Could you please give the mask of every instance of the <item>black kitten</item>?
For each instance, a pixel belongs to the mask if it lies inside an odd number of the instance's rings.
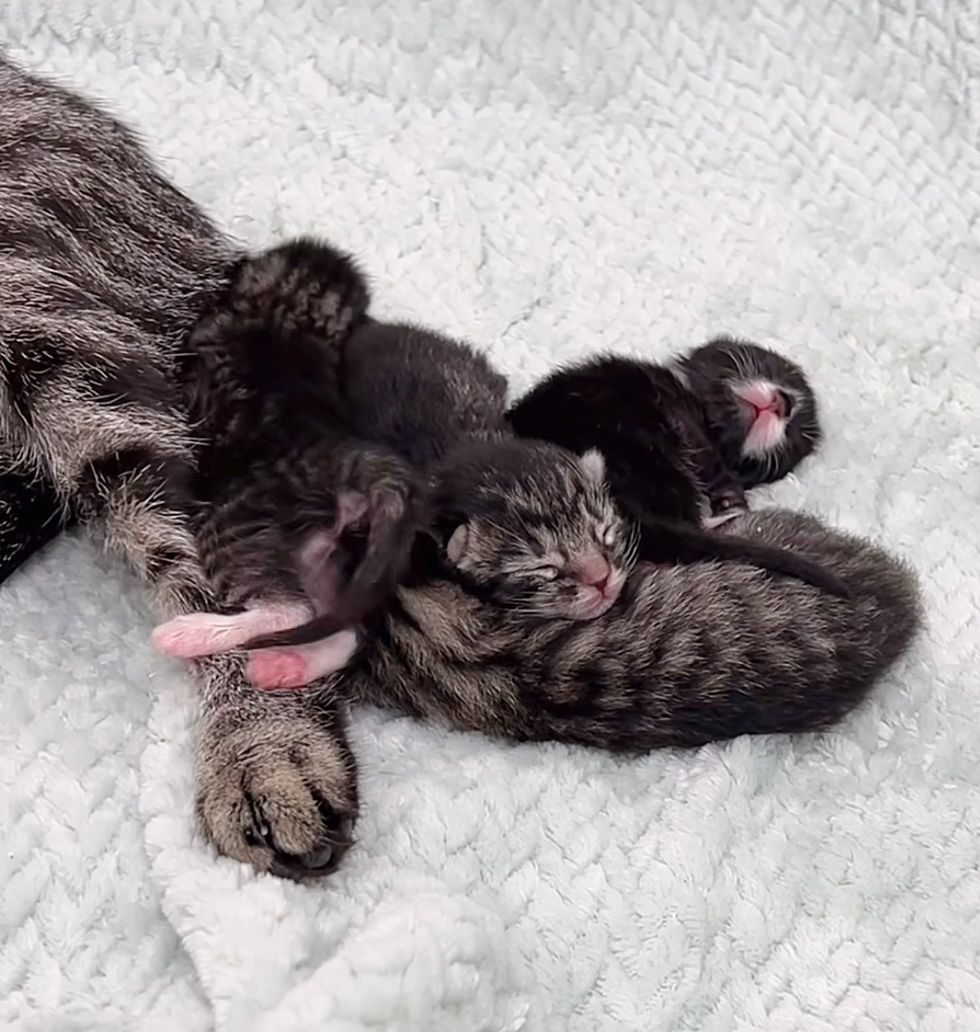
[[[743,487],[786,472],[811,450],[819,436],[814,398],[801,372],[782,358],[756,346],[724,339],[698,349],[674,368],[618,356],[602,356],[555,372],[518,401],[507,415],[517,434],[557,443],[579,454],[596,448],[605,456],[610,487],[616,502],[641,526],[640,559],[653,562],[693,561],[699,558],[734,559],[803,580],[836,594],[847,593],[840,579],[808,559],[743,538],[706,532],[711,527],[746,508]],[[780,371],[778,387],[762,374]],[[763,408],[772,393],[772,409]]]

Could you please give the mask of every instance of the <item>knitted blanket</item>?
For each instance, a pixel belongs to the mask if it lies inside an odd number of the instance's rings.
[[[443,731],[376,710],[357,711],[353,731],[364,798],[357,843],[336,875],[315,886],[286,884],[217,858],[196,838],[192,817],[193,689],[186,671],[151,652],[146,594],[123,567],[76,534],[60,539],[0,589],[0,1027],[13,1029],[484,1032],[980,1029],[980,535],[980,151],[980,9],[976,0],[684,0],[659,4],[635,0],[351,0],[343,5],[304,0],[6,0],[0,26],[12,56],[96,94],[141,132],[169,174],[245,244],[263,245],[295,232],[319,232],[357,254],[371,272],[380,314],[418,320],[482,344],[520,391],[557,362],[605,349],[662,357],[727,331],[779,348],[806,368],[820,397],[827,440],[817,456],[753,502],[807,508],[908,556],[922,573],[930,626],[913,651],[854,716],[828,735],[755,739],[628,760],[570,747],[512,744]]]

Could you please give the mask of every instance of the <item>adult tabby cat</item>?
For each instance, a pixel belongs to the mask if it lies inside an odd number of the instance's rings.
[[[161,176],[130,131],[83,97],[25,72],[0,56],[0,466],[16,494],[0,510],[54,503],[101,527],[110,546],[123,554],[149,583],[166,615],[216,607],[198,559],[187,513],[195,457],[179,360],[189,328],[222,288],[236,252],[196,206]],[[262,694],[250,688],[237,655],[200,660],[201,696],[198,760],[198,811],[203,830],[223,853],[291,875],[324,869],[357,806],[355,771],[337,707],[321,700],[314,708],[301,694]],[[9,568],[37,541],[15,516],[4,519],[10,545],[0,547]]]

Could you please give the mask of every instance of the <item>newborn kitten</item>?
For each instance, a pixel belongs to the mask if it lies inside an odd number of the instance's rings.
[[[434,572],[493,608],[502,608],[532,626],[547,618],[564,627],[572,621],[594,620],[614,607],[635,559],[635,537],[616,511],[605,487],[602,458],[596,451],[580,457],[545,443],[505,440],[467,444],[452,455],[443,474],[437,476],[430,502],[432,534],[418,537],[408,583],[424,583]],[[253,685],[264,688],[298,687],[311,681],[322,665],[324,629],[332,633],[335,625],[313,620],[309,625],[251,640],[248,673]],[[303,582],[313,598],[320,593],[317,570],[309,568]]]
[[[772,354],[745,344],[728,352],[715,343],[693,353],[678,372],[649,362],[617,356],[601,356],[553,373],[517,402],[507,414],[518,435],[552,441],[578,453],[597,447],[605,456],[612,496],[626,514],[641,524],[640,559],[653,562],[693,561],[702,558],[731,559],[801,579],[839,595],[845,591],[841,580],[808,559],[760,543],[705,531],[745,507],[744,491],[711,432],[711,419],[721,424],[729,403],[734,421],[725,441],[747,441],[755,427],[746,427],[726,379],[711,379],[707,370],[724,369],[723,355],[747,367],[754,353]],[[765,438],[779,448],[793,436],[784,432],[779,442],[768,425]],[[685,384],[687,374],[697,383],[700,396]],[[807,412],[802,399],[797,410],[801,417]],[[800,419],[800,427],[809,433],[809,424]]]
[[[505,382],[473,348],[422,328],[369,322],[350,338],[344,355],[342,388],[350,424],[357,433],[390,446],[428,471],[428,537],[434,540],[439,561],[445,561],[489,597],[535,613],[565,619],[591,619],[616,601],[633,560],[630,534],[608,496],[601,457],[595,452],[579,459],[557,446],[513,439],[504,429]],[[297,628],[256,637],[244,643],[247,649],[264,649],[309,643],[339,630],[338,619],[329,613]],[[291,665],[287,672],[273,674],[274,657],[252,656],[249,671],[257,683],[299,684],[306,675]],[[433,558],[431,543],[416,542],[416,566]],[[317,578],[311,575],[308,591],[317,592]]]
[[[527,613],[491,603],[463,582],[438,572],[419,584],[401,587],[389,605],[375,617],[361,654],[330,684],[351,696],[459,728],[524,740],[555,740],[635,753],[666,746],[691,746],[744,734],[809,731],[825,728],[849,712],[906,649],[922,620],[917,585],[910,570],[868,541],[834,531],[803,514],[769,510],[735,518],[739,533],[800,553],[829,568],[848,585],[848,598],[838,598],[795,579],[771,578],[746,565],[693,564],[654,572],[639,567],[630,578],[620,602],[592,621],[581,623],[531,618]]]
[[[199,325],[191,339],[196,365],[189,375],[200,385],[192,409],[206,444],[199,457],[196,493],[203,511],[198,531],[203,562],[226,603],[252,607],[236,615],[191,613],[158,628],[153,639],[162,650],[181,656],[211,654],[233,648],[312,641],[344,631],[380,602],[402,570],[416,529],[445,534],[442,545],[462,571],[497,569],[486,588],[521,605],[575,619],[589,619],[614,601],[625,579],[625,534],[603,488],[601,462],[511,438],[503,430],[505,382],[471,347],[419,328],[378,323],[365,317],[368,294],[360,273],[346,257],[327,247],[304,239],[243,262],[222,305]],[[516,511],[509,535],[500,535],[498,514],[474,509],[476,493],[452,491],[453,476],[474,468],[470,448],[499,458],[508,475]],[[527,484],[558,478],[567,489],[532,514]],[[344,589],[339,588],[358,555],[349,530],[368,524],[367,552]],[[422,518],[420,486],[407,459],[428,471],[432,497]],[[345,632],[342,647],[328,646],[329,665],[347,660],[357,640]],[[307,680],[330,671],[322,663],[303,672]],[[320,565],[303,579],[297,566],[308,567]],[[307,598],[322,612],[313,620]]]
[[[513,439],[505,422],[506,380],[470,345],[418,327],[369,323],[351,337],[346,353],[343,387],[352,426],[359,435],[388,445],[430,475],[429,520],[444,556],[463,574],[480,575],[487,591],[560,618],[587,619],[615,601],[630,565],[629,534],[607,495],[601,456],[594,453],[577,462],[565,450]]]
[[[191,385],[188,411],[201,437],[192,492],[197,502],[195,528],[202,564],[222,603],[245,612],[184,614],[156,629],[153,640],[163,650],[182,657],[202,656],[236,647],[255,635],[305,622],[312,614],[310,602],[329,610],[344,628],[353,627],[393,589],[405,567],[418,521],[416,506],[421,483],[410,466],[389,449],[357,439],[347,427],[336,388],[337,348],[363,314],[368,298],[359,273],[343,255],[314,253],[301,242],[238,263],[226,293],[192,331],[183,375]],[[346,662],[357,643],[350,630],[328,644],[329,661],[318,676]],[[318,594],[310,600],[299,577],[298,561],[317,570]]]
[[[768,349],[729,337],[720,337],[696,349],[673,365],[672,371],[700,402],[704,409],[708,431],[724,462],[746,488],[781,479],[817,448],[821,438],[816,398],[803,372],[796,364]]]

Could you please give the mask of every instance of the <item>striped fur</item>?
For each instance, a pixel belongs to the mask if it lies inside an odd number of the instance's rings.
[[[100,525],[109,546],[122,553],[153,588],[164,612],[176,614],[217,604],[200,564],[189,515],[196,454],[183,373],[188,330],[226,282],[229,266],[239,256],[197,207],[161,176],[129,130],[79,95],[24,72],[0,56],[0,469],[0,534],[0,560],[10,569],[44,536],[23,526],[37,512],[61,509]],[[227,854],[288,875],[317,873],[329,867],[334,846],[357,807],[354,769],[337,706],[311,708],[298,698],[263,696],[249,688],[238,657],[201,660],[202,710],[199,757],[199,812],[205,832]]]
[[[921,622],[918,587],[910,571],[875,545],[825,527],[807,515],[772,510],[743,515],[733,521],[738,533],[802,553],[827,566],[849,586],[849,598],[839,598],[797,580],[769,578],[753,567],[732,563],[637,569],[615,607],[591,622],[530,621],[470,593],[456,581],[439,578],[401,590],[359,658],[337,677],[349,695],[455,727],[523,740],[555,740],[635,753],[668,746],[691,746],[744,734],[811,731],[825,728],[852,710],[908,645]]]

